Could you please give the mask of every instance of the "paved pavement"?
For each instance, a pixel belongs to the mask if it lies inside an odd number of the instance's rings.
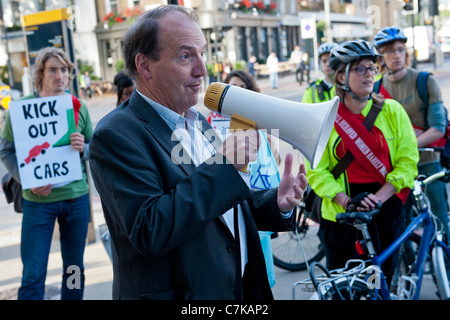
[[[20,257],[20,236],[22,215],[15,213],[11,205],[6,203],[2,190],[0,190],[0,300],[12,300],[17,298],[17,291],[20,285],[22,268]],[[87,244],[85,252],[85,274],[86,278],[84,300],[110,300],[111,296],[113,275],[111,262],[104,248],[99,235],[99,226],[105,223],[98,195],[93,187],[92,189],[91,201],[93,212],[93,223],[95,230],[95,241]],[[48,272],[46,282],[46,299],[59,300],[61,276],[63,271],[57,231],[54,233],[48,265]],[[296,100],[297,94],[299,102],[305,85],[301,86],[295,82],[294,76],[279,77],[279,88],[271,89],[267,79],[259,79],[258,83],[263,93],[283,98]],[[288,300],[292,299],[292,286],[295,281],[306,278],[306,273],[293,273],[276,268],[277,283],[273,290],[275,299]],[[88,102],[90,113],[94,127],[98,120],[115,107],[115,95],[106,95],[102,97],[96,96]],[[449,78],[450,74],[450,68],[435,73],[438,78],[442,77]],[[201,112],[207,114],[208,112],[204,107],[198,106]],[[203,101],[202,95],[199,102]],[[433,299],[431,294],[428,299]]]

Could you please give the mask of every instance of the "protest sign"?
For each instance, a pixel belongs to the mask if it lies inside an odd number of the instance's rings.
[[[21,182],[23,189],[44,186],[48,184],[62,184],[82,179],[82,172],[79,152],[70,147],[70,134],[75,132],[75,122],[71,95],[56,96],[14,101],[10,102],[9,107]]]
[[[230,119],[223,116],[218,113],[212,111],[211,116],[211,125],[215,130],[223,142],[225,140],[230,133],[229,126],[230,128]]]

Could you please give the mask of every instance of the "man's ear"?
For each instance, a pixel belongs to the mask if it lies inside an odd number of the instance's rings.
[[[135,63],[138,74],[142,77],[147,80],[151,80],[151,68],[148,57],[141,53],[138,53],[135,58]]]

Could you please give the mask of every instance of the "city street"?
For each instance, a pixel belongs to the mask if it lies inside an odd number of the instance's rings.
[[[11,204],[7,204],[2,191],[0,194],[0,299],[16,299],[17,290],[20,285],[22,266],[20,260],[20,227],[22,215],[14,212]],[[92,185],[91,194],[94,223],[96,234],[96,241],[86,246],[85,261],[86,278],[85,293],[85,300],[111,300],[112,268],[111,263],[100,239],[98,227],[104,223],[103,215],[98,194]],[[300,86],[295,80],[295,76],[292,74],[279,78],[279,88],[271,89],[267,78],[257,80],[261,93],[285,99],[300,102],[306,84]],[[47,299],[59,300],[59,291],[62,265],[60,255],[58,237],[55,233],[50,256],[47,279]],[[293,300],[292,287],[296,281],[308,278],[307,271],[295,272],[286,271],[276,267],[275,272],[276,284],[273,289],[275,300]],[[94,127],[102,117],[115,108],[116,98],[114,94],[107,94],[102,97],[96,96],[88,101],[90,115]],[[445,106],[450,106],[450,61],[447,60],[438,70],[433,70],[433,64],[420,64],[419,68],[433,72],[439,82]],[[436,288],[432,282],[431,276],[426,276],[421,299],[428,300],[436,300]],[[303,156],[289,145],[282,142],[280,146],[280,152],[283,158],[288,152],[293,153],[296,165],[303,161]],[[295,295],[298,300],[307,300],[311,294],[302,292],[298,289]],[[203,93],[197,107],[205,116],[210,112],[203,105]],[[0,176],[3,176],[6,171],[2,163],[0,166]]]

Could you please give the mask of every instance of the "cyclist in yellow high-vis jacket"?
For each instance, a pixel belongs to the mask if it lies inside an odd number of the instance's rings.
[[[404,125],[410,123],[406,113],[399,110],[397,101],[386,99],[383,105],[383,110],[378,116],[374,124],[386,138],[390,159],[393,164],[401,164],[394,167],[396,169],[387,174],[386,181],[390,182],[397,192],[406,187],[413,187],[414,183],[414,179],[417,174],[417,169],[413,167],[418,161],[418,154],[414,148],[417,148],[417,143],[414,139],[412,128],[410,125]],[[350,188],[346,170],[337,180],[330,173],[339,161],[337,149],[340,141],[340,136],[333,127],[330,138],[319,165],[313,171],[309,168],[307,175],[309,183],[317,193],[323,198],[322,207],[322,218],[334,222],[337,213],[345,211],[346,207],[345,201],[341,204],[335,198],[340,191],[348,195]],[[373,100],[369,100],[366,106],[362,109],[361,114],[365,117],[372,106]]]
[[[369,229],[374,238],[375,249],[380,253],[404,231],[403,204],[410,188],[414,187],[414,180],[417,175],[417,163],[419,159],[415,134],[407,113],[397,101],[391,99],[381,100],[372,95],[374,80],[378,70],[376,63],[380,55],[371,43],[361,40],[353,40],[341,44],[331,51],[330,64],[335,72],[336,95],[341,99],[333,129],[322,157],[316,168],[307,170],[307,177],[310,185],[317,195],[323,199],[321,207],[322,216],[319,233],[325,250],[328,269],[343,268],[347,260],[358,257],[354,245],[359,236],[357,230],[351,226],[343,225],[336,222],[336,214],[348,210],[364,211],[373,209],[377,204],[382,203],[380,213],[372,219]],[[393,255],[382,266],[389,283],[395,269],[397,255]],[[335,169],[338,163],[344,166],[342,170]],[[349,156],[351,160],[344,165]]]
[[[329,60],[331,50],[338,45],[335,43],[327,42],[320,45],[318,49],[318,53],[321,69],[325,76],[325,77],[310,83],[309,87],[305,91],[303,95],[302,102],[307,103],[317,103],[327,101],[332,99],[335,95],[335,88],[333,84],[334,72],[329,66],[328,60]]]

